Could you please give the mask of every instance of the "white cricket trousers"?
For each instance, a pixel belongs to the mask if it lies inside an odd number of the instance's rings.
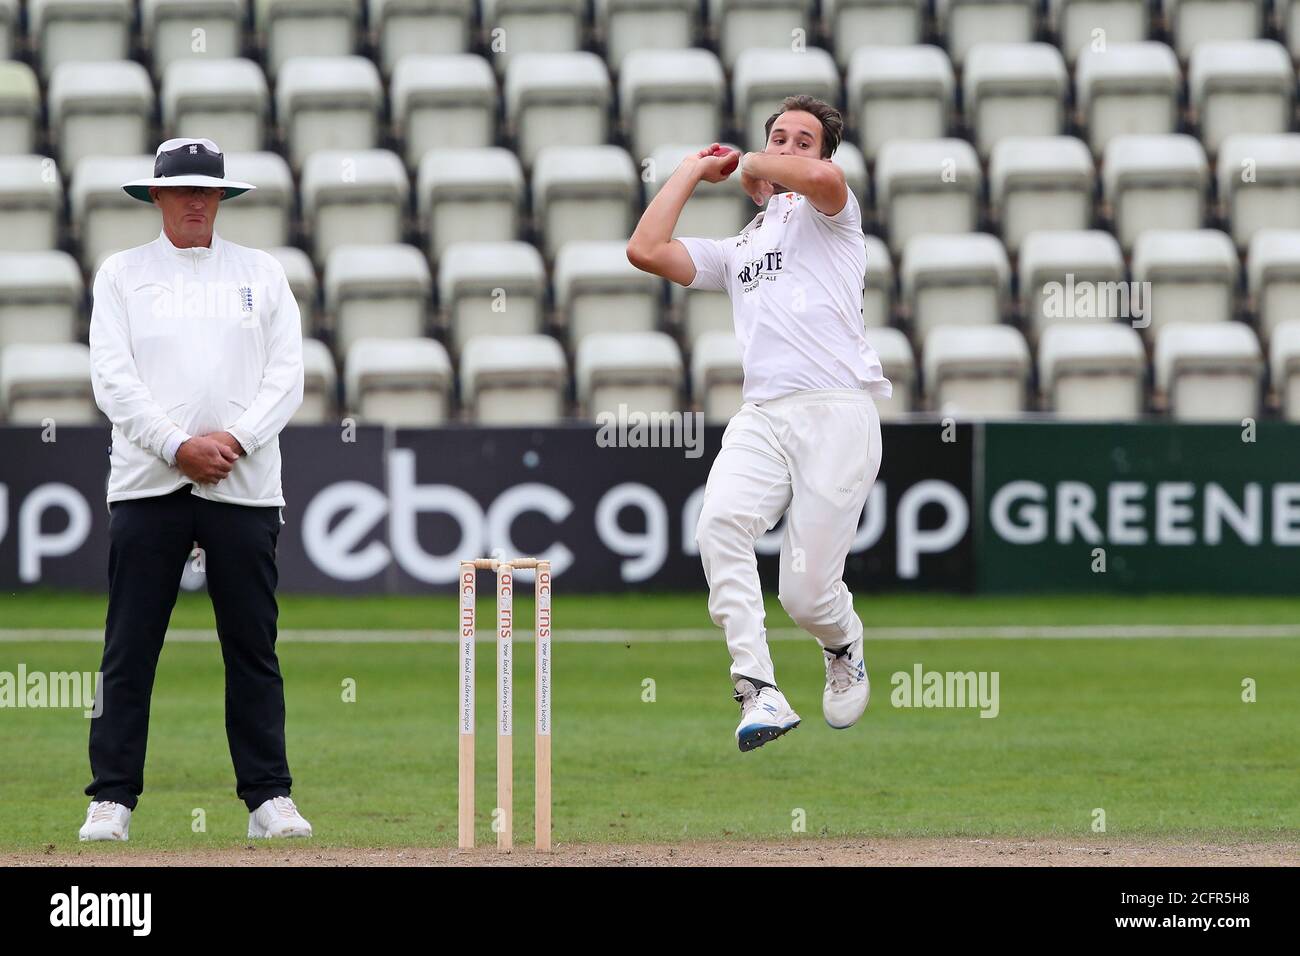
[[[709,590],[709,609],[713,622],[723,629],[732,659],[731,678],[748,677],[777,684],[766,638],[764,606],[755,553],[755,540],[788,515],[780,554],[779,601],[793,620],[826,647],[838,647],[857,639],[864,628],[853,607],[851,593],[842,581],[844,566],[864,505],[880,469],[882,453],[879,414],[869,392],[857,390],[807,390],[760,403],[746,403],[730,421],[707,482],[696,535]]]

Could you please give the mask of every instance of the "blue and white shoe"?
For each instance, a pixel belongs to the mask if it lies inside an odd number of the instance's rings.
[[[782,693],[774,687],[767,686],[757,690],[750,680],[742,678],[736,681],[734,698],[740,703],[742,715],[736,734],[739,750],[745,752],[755,749],[797,727],[801,721],[799,714],[795,713]]]
[[[870,686],[863,654],[863,635],[840,651],[823,648],[826,671],[826,680],[823,698],[823,712],[827,723],[834,729],[848,729],[864,714],[870,695]]]

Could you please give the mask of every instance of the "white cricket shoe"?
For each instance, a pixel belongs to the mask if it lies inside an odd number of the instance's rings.
[[[863,654],[863,635],[859,637],[840,653],[823,648],[826,671],[826,680],[823,698],[823,712],[827,723],[834,729],[846,729],[854,724],[864,713],[870,697],[870,686]]]
[[[797,727],[802,719],[793,710],[784,696],[777,688],[768,686],[756,690],[751,681],[743,678],[737,680],[734,698],[741,704],[742,716],[735,735],[740,749],[743,753],[755,749]]]
[[[130,820],[132,811],[126,806],[110,801],[94,801],[89,806],[85,822],[79,830],[79,841],[128,841]]]
[[[286,795],[265,800],[249,817],[248,838],[259,838],[310,837],[312,833],[312,826],[301,815],[292,800]]]

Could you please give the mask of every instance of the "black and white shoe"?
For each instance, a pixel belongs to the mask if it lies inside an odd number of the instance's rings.
[[[736,681],[734,698],[740,703],[742,714],[736,733],[739,750],[745,752],[755,749],[797,727],[802,719],[793,710],[782,693],[774,686],[765,686],[758,690],[749,679],[742,678]]]

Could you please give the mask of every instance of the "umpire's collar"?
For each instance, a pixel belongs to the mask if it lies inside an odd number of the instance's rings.
[[[181,248],[175,246],[167,236],[165,230],[160,231],[159,242],[162,248],[170,254],[190,260],[211,258],[216,255],[222,242],[214,228],[209,246],[200,246]]]

